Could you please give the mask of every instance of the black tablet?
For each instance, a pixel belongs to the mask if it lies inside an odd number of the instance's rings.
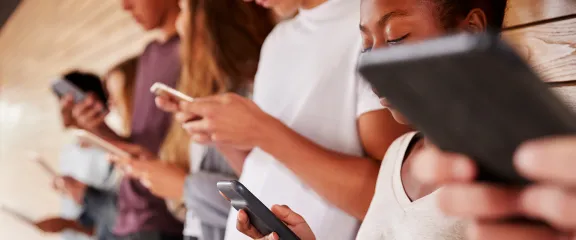
[[[441,149],[468,155],[477,162],[480,171],[479,180],[515,185],[524,185],[531,182],[518,174],[513,165],[512,158],[517,147],[525,141],[548,136],[576,134],[576,117],[521,58],[502,40],[496,34],[484,33],[479,35],[460,34],[410,45],[397,46],[365,53],[361,58],[359,68],[361,75],[397,110],[404,115],[411,124]]]

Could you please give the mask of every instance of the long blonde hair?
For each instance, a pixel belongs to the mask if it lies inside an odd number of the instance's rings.
[[[182,92],[193,97],[202,97],[227,92],[237,92],[251,87],[257,69],[261,48],[267,36],[273,28],[275,23],[271,12],[253,3],[246,3],[241,0],[227,0],[223,1],[203,0],[188,0],[188,9],[182,9],[189,12],[189,17],[186,21],[186,31],[181,38],[181,51],[182,69],[181,76],[177,89]],[[164,161],[185,167],[189,167],[189,137],[179,124],[173,123],[160,150],[160,156]]]
[[[112,67],[105,75],[103,79],[106,86],[108,77],[114,72],[118,72],[122,73],[124,82],[123,83],[123,87],[120,99],[117,99],[117,104],[122,105],[124,110],[120,112],[123,122],[124,133],[130,134],[133,106],[134,105],[133,101],[136,78],[136,74],[138,62],[139,57],[132,57]]]

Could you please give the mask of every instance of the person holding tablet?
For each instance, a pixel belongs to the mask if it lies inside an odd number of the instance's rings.
[[[425,149],[432,148],[419,133],[413,132],[400,137],[389,147],[380,169],[374,197],[356,239],[362,240],[379,239],[410,239],[425,240],[464,239],[464,223],[461,219],[447,217],[441,214],[435,202],[435,198],[441,185],[426,184],[413,177],[409,171],[415,167],[414,156]],[[502,19],[488,19],[485,10],[476,7],[474,0],[431,0],[427,1],[413,0],[363,0],[361,6],[360,30],[363,37],[363,51],[430,39],[453,32],[478,32],[485,31],[491,23],[501,24]],[[300,216],[297,210],[284,206],[274,206],[271,211],[304,240],[320,239],[308,225],[305,216]],[[278,239],[276,233],[264,237],[254,229],[245,213],[240,211],[237,221],[238,230],[253,238]],[[406,119],[383,99],[382,104],[388,108],[399,123],[407,124]]]
[[[576,237],[576,195],[572,189],[576,184],[576,179],[573,171],[576,167],[574,148],[576,144],[576,136],[563,136],[534,140],[526,143],[519,148],[514,157],[514,163],[517,170],[525,177],[537,183],[524,188],[513,188],[483,183],[474,182],[477,170],[476,164],[470,159],[462,155],[444,152],[434,149],[428,149],[415,156],[415,167],[412,172],[421,181],[427,184],[443,184],[447,185],[438,195],[438,206],[445,214],[462,218],[471,219],[472,223],[467,230],[467,236],[471,239],[545,240],[554,239],[562,239],[571,240]],[[525,224],[502,221],[509,217],[521,215],[548,223],[549,226],[526,223]]]

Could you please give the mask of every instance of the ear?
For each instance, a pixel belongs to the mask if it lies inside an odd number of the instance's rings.
[[[483,32],[486,31],[487,27],[487,19],[486,15],[483,10],[479,9],[480,8],[476,8],[472,10],[471,10],[464,21],[461,23],[463,24],[462,28],[466,31],[473,33]]]

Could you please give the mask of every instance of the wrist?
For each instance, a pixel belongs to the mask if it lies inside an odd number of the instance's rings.
[[[187,173],[184,173],[179,175],[177,187],[175,194],[175,199],[178,200],[183,199],[184,195],[184,191],[186,183],[187,175],[188,177]]]
[[[290,130],[286,125],[279,120],[275,118],[270,116],[270,118],[266,122],[266,124],[262,124],[263,128],[258,130],[258,134],[260,135],[259,140],[255,145],[266,151],[274,146],[279,144],[288,134]]]
[[[105,138],[113,140],[122,140],[113,130],[109,128],[106,124],[102,123],[97,127],[90,131]]]

